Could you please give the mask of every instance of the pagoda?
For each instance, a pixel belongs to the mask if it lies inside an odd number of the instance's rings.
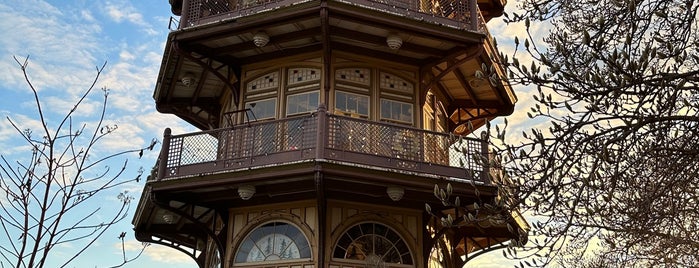
[[[193,133],[171,133],[170,128],[164,131],[160,156],[146,184],[133,221],[137,240],[172,247],[192,257],[199,267],[300,268],[401,267],[453,267],[479,254],[527,239],[528,225],[516,210],[506,211],[505,216],[488,224],[445,226],[439,215],[450,217],[460,210],[443,203],[434,189],[447,189],[464,204],[495,203],[504,198],[493,178],[503,174],[496,157],[489,149],[487,136],[475,133],[491,119],[511,114],[517,99],[506,78],[505,70],[485,22],[502,14],[506,0],[169,0],[173,16],[153,97],[158,111],[173,114],[200,130]]]

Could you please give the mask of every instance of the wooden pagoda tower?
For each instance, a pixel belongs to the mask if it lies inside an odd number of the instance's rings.
[[[511,114],[517,98],[506,80],[495,45],[485,23],[503,12],[504,0],[169,0],[174,15],[180,16],[168,37],[154,95],[158,111],[177,115],[202,131],[194,133],[175,133],[165,129],[161,154],[145,186],[133,223],[138,240],[173,247],[191,256],[200,267],[348,268],[353,267],[452,267],[458,262],[508,243],[526,241],[527,225],[516,211],[507,211],[504,220],[484,225],[463,225],[451,229],[450,235],[435,235],[443,225],[425,210],[425,204],[445,216],[451,212],[435,196],[433,187],[451,185],[463,205],[500,198],[491,176],[500,172],[490,159],[487,141],[472,133],[490,119]]]

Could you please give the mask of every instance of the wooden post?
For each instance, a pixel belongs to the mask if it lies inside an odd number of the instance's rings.
[[[476,31],[478,31],[478,11],[477,0],[469,0],[469,12],[471,30]]]
[[[166,128],[163,135],[163,138],[161,150],[158,162],[158,169],[157,180],[162,180],[165,176],[165,175],[167,168],[169,148],[171,136],[171,130],[170,128]]]
[[[178,29],[182,29],[188,26],[189,12],[190,1],[193,1],[191,0],[183,0],[182,7],[181,17],[180,18],[180,22],[178,26]]]
[[[321,159],[325,158],[325,148],[327,144],[326,140],[328,135],[328,118],[326,112],[327,112],[325,104],[321,104],[318,108],[317,113],[317,121],[318,119],[317,125],[316,148],[316,154],[315,159]]]

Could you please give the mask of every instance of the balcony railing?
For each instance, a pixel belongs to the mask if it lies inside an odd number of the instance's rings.
[[[237,125],[233,127],[195,133],[173,136],[166,130],[156,176],[151,178],[159,180],[183,179],[190,177],[275,165],[291,164],[307,161],[324,161],[361,167],[442,177],[474,180],[489,183],[489,159],[488,146],[485,140],[429,131],[385,123],[328,114],[321,108],[316,113],[299,117]]]
[[[308,2],[334,1],[362,7],[408,18],[461,29],[484,33],[485,29],[485,22],[478,9],[477,0],[184,0],[180,28],[186,28],[224,20],[237,18]]]

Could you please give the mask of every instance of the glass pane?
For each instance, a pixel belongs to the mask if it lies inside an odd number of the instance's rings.
[[[288,96],[287,101],[286,114],[289,115],[311,112],[316,110],[319,104],[319,91],[314,91],[312,92],[302,93]]]
[[[381,99],[381,119],[386,120],[397,121],[412,124],[413,120],[413,108],[412,104],[404,102],[395,101],[386,99]]]
[[[235,263],[289,260],[304,258],[310,258],[310,246],[307,240],[297,228],[291,224],[280,222],[274,222],[263,225],[254,230],[246,237],[236,253]]]
[[[279,84],[279,73],[275,71],[259,77],[254,80],[250,81],[247,85],[247,92],[258,91],[269,90],[278,88]]]
[[[368,117],[369,113],[369,97],[364,95],[355,94],[339,91],[337,90],[335,98],[335,107],[337,111],[348,113],[351,115],[358,115],[362,117]]]
[[[376,223],[362,223],[351,228],[341,237],[335,246],[333,254],[333,258],[340,258],[366,261],[367,259],[378,258],[382,261],[388,263],[412,264],[412,257],[406,243],[391,229],[384,225]]]
[[[347,94],[341,92],[337,92],[336,94],[335,105],[337,110],[343,111],[347,111]]]
[[[245,107],[252,111],[251,119],[267,119],[276,117],[276,98],[267,99],[258,101],[253,101],[246,103]]]
[[[384,119],[390,119],[392,118],[391,114],[392,114],[391,106],[391,102],[390,101],[381,99],[381,118]]]

